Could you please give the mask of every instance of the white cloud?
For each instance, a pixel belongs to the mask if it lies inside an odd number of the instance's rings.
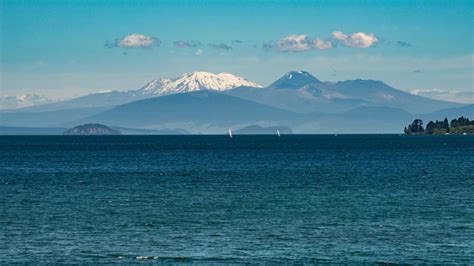
[[[205,52],[201,49],[197,49],[195,53],[195,55],[199,56],[203,54]]]
[[[157,38],[140,34],[130,34],[118,39],[113,40],[115,41],[113,42],[106,42],[105,46],[109,48],[119,47],[124,48],[151,48],[154,46],[159,46],[162,42]]]
[[[323,39],[319,37],[312,38],[305,34],[299,35],[290,35],[281,39],[277,43],[277,47],[279,51],[287,52],[288,51],[300,52],[309,51],[315,49],[319,49],[321,50],[334,48],[336,44],[340,44],[344,46],[356,48],[367,48],[372,46],[376,44],[379,40],[373,33],[369,33],[357,32],[350,35],[347,35],[339,31],[334,31],[332,34],[332,39],[328,40]]]
[[[119,42],[119,46],[125,48],[150,47],[156,44],[157,40],[156,38],[139,34],[131,34],[122,38]]]
[[[372,33],[369,33],[357,32],[350,35],[347,35],[339,31],[333,31],[332,36],[335,40],[339,41],[342,45],[350,47],[359,48],[366,48],[370,47],[374,45],[379,41],[377,37]]]
[[[290,35],[281,39],[277,42],[277,46],[278,50],[283,51],[290,51],[299,52],[308,51],[314,49],[328,49],[333,48],[332,42],[324,40],[320,38],[313,39],[307,35]]]
[[[290,35],[281,39],[277,42],[277,46],[278,50],[283,51],[293,51],[298,52],[311,50],[313,47],[313,42],[311,38],[310,38],[306,35]]]
[[[474,103],[474,92],[472,91],[456,91],[436,89],[413,89],[411,92],[412,94],[426,97],[434,99],[455,102],[467,104],[471,104]]]

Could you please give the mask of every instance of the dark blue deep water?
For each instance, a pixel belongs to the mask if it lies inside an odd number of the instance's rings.
[[[114,263],[118,262],[251,263],[395,262],[402,263],[474,263],[474,136],[414,136],[380,135],[294,136],[234,136],[233,140],[225,136],[136,136],[68,137],[58,136],[0,137],[0,263],[30,262],[43,263]]]

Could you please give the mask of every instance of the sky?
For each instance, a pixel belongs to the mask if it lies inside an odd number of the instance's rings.
[[[474,85],[474,21],[474,1],[413,1],[177,1],[48,1],[0,0],[0,50],[1,95],[41,94],[57,100],[101,91],[138,89],[152,79],[163,77],[171,78],[192,71],[229,72],[265,86],[291,70],[306,70],[322,81],[335,81],[353,79],[368,79],[381,80],[398,89],[432,97],[473,98]]]

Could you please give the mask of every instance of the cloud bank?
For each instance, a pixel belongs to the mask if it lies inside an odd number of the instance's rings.
[[[297,34],[289,35],[275,42],[267,42],[262,45],[262,48],[267,51],[273,49],[283,52],[303,52],[317,49],[320,50],[331,49],[339,46],[343,46],[355,48],[367,48],[375,45],[380,40],[372,33],[357,32],[347,35],[340,31],[333,31],[331,38],[311,37],[305,34]],[[161,40],[155,37],[135,33],[107,42],[103,45],[108,48],[115,48],[117,47],[126,49],[135,48],[149,48],[161,46]],[[177,40],[172,43],[175,48],[199,48],[202,44],[198,41],[189,41]],[[225,43],[211,43],[207,45],[214,49],[227,51],[232,49],[233,47]],[[408,47],[412,45],[398,40],[400,46]],[[243,43],[240,39],[231,41],[238,44]]]
[[[290,35],[281,39],[277,42],[277,46],[278,50],[284,52],[288,51],[299,52],[308,51],[314,49],[320,49],[320,50],[333,48],[333,45],[331,41],[327,41],[320,38],[313,39],[307,35]],[[270,48],[269,46],[265,46],[265,43],[263,48]]]
[[[411,91],[412,94],[426,97],[434,99],[448,101],[461,103],[468,104],[473,104],[474,102],[474,92],[470,91],[456,91],[436,89],[415,89]]]
[[[286,52],[290,51],[295,52],[302,52],[317,49],[321,50],[335,48],[337,45],[355,48],[367,48],[375,45],[380,40],[372,33],[368,33],[358,32],[348,35],[338,31],[333,31],[331,39],[324,39],[319,37],[313,38],[305,34],[299,35],[290,35],[280,39],[277,43],[276,46],[279,51]],[[272,48],[265,43],[263,49]]]

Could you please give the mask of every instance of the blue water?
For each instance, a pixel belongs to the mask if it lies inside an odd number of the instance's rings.
[[[258,263],[385,262],[410,263],[474,263],[474,136],[408,136],[386,135],[293,136],[235,136],[232,140],[225,136],[130,136],[88,137],[56,136],[0,137],[0,263],[30,262],[47,263],[183,262]]]

